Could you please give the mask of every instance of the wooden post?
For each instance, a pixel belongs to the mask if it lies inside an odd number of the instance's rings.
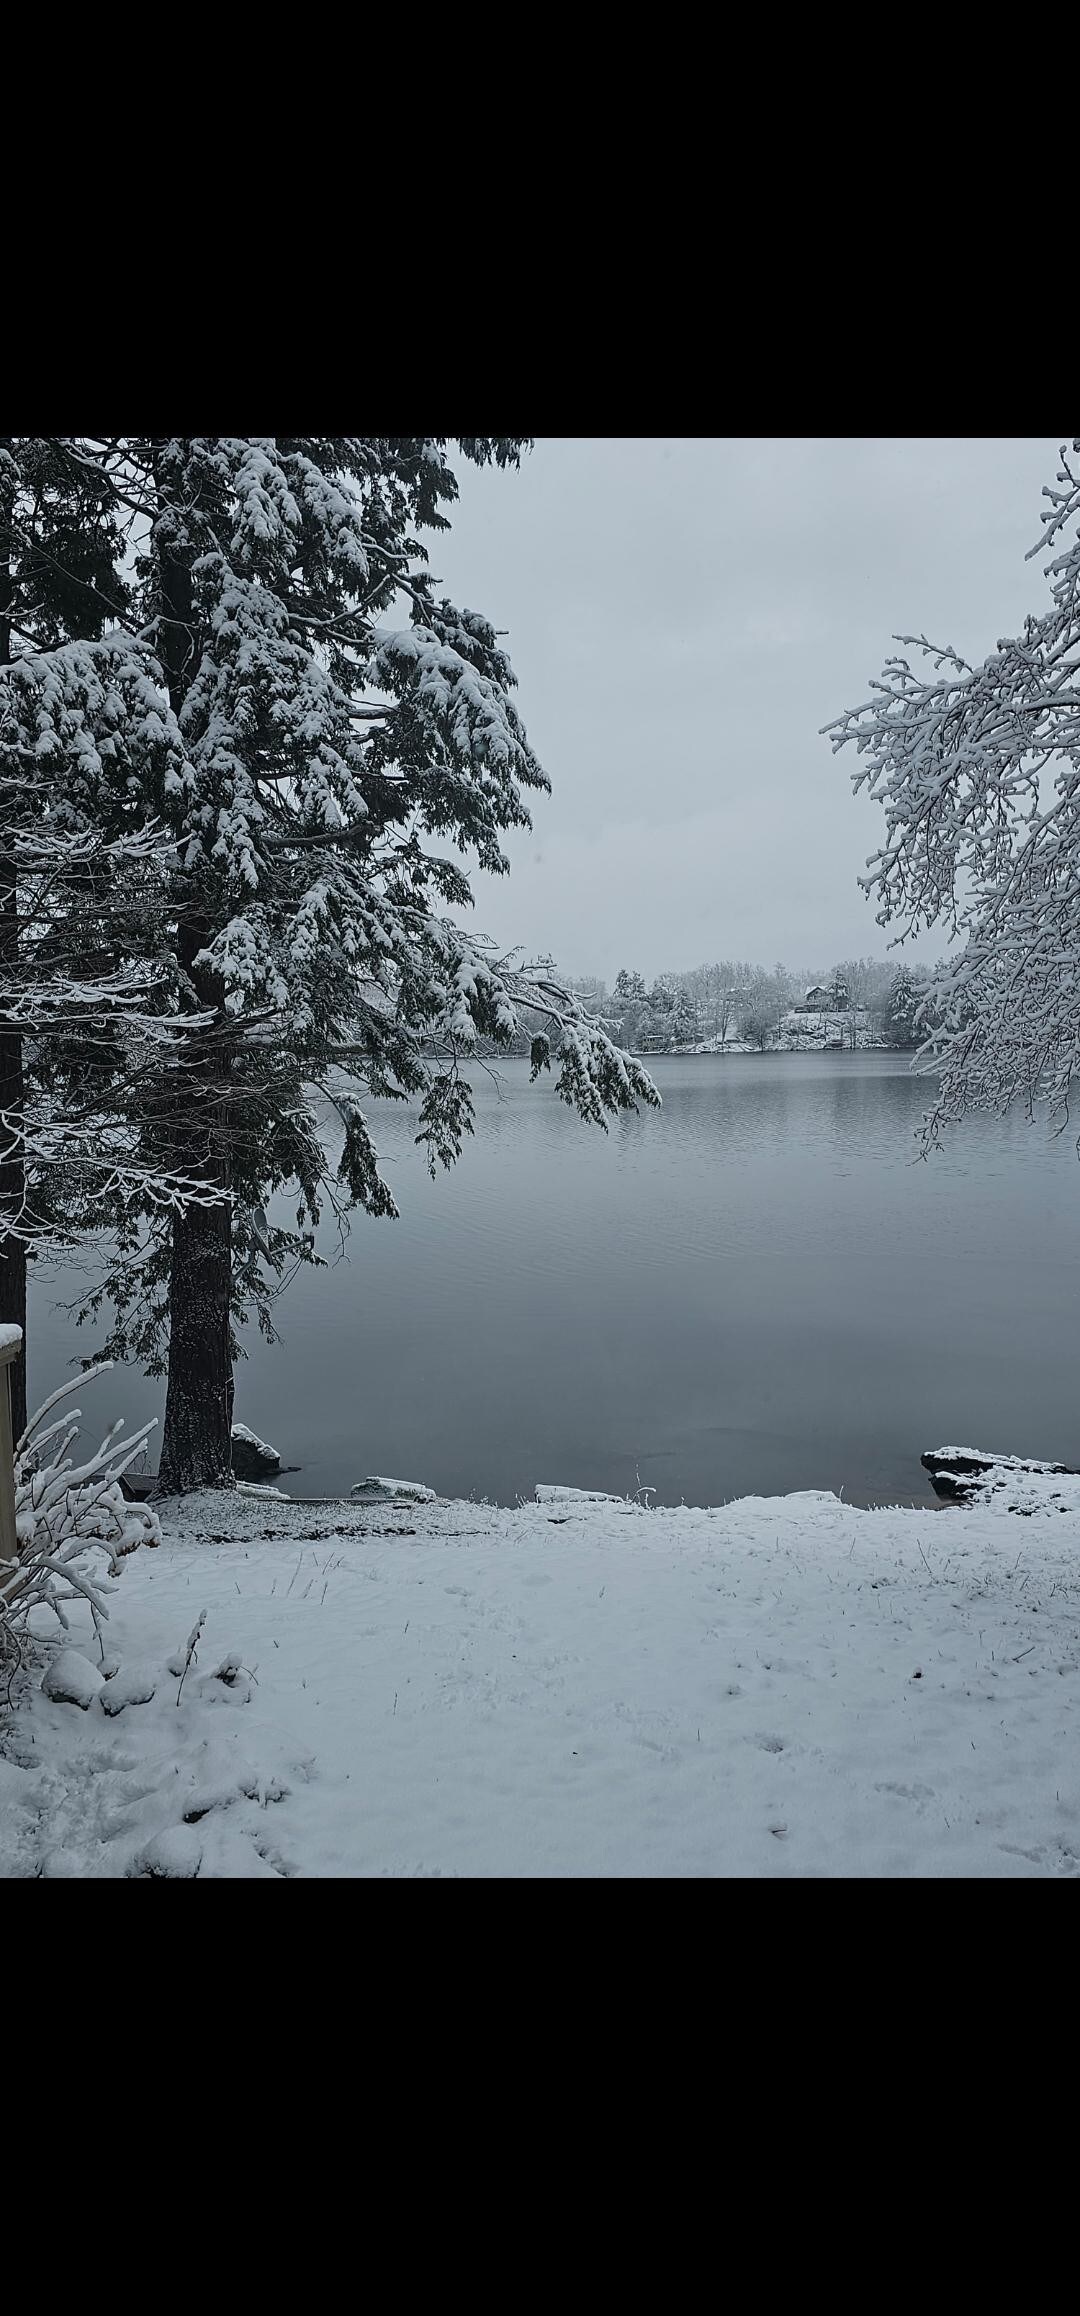
[[[10,1398],[10,1366],[19,1357],[22,1347],[22,1332],[16,1327],[12,1326],[2,1331],[7,1340],[0,1340],[0,1461],[0,1565],[16,1561],[18,1553],[15,1513],[12,1428]]]

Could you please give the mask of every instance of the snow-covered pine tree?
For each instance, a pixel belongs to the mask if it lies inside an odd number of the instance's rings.
[[[183,751],[145,650],[104,626],[124,614],[127,592],[117,563],[121,545],[107,482],[55,442],[13,437],[0,439],[0,1319],[26,1328],[27,1251],[73,1240],[105,1194],[121,1209],[134,1191],[169,1202],[204,1190],[148,1174],[118,1118],[117,1088],[130,1085],[148,1042],[156,1055],[169,1033],[162,1017],[168,964],[150,948],[146,903],[164,838],[144,818],[154,797],[175,775]],[[26,1422],[25,1351],[10,1369],[14,1436]]]
[[[556,1059],[558,1093],[589,1120],[657,1096],[644,1071],[618,1050],[546,965],[516,965],[443,912],[470,904],[466,859],[502,874],[501,831],[530,823],[524,792],[548,788],[511,697],[514,675],[489,620],[438,595],[419,532],[442,529],[457,487],[442,438],[128,438],[68,440],[61,446],[125,512],[139,545],[122,630],[150,667],[159,662],[184,757],[177,779],[155,800],[174,842],[162,919],[171,925],[183,1051],[142,1097],[144,1160],[201,1179],[213,1202],[168,1219],[149,1214],[141,1247],[132,1246],[130,1211],[117,1222],[121,1256],[106,1285],[120,1317],[109,1348],[158,1361],[168,1331],[168,1378],[160,1476],[164,1492],[230,1483],[234,1322],[252,1300],[266,1326],[275,1279],[286,1260],[307,1260],[328,1177],[311,1098],[321,1088],[335,1104],[344,1129],[340,1206],[394,1214],[361,1105],[361,1095],[420,1096],[419,1134],[432,1166],[453,1162],[471,1125],[471,1093],[460,1066],[480,1034],[508,1044],[523,1002],[551,1025],[531,1042],[534,1073]],[[522,441],[460,437],[459,452],[474,463],[518,464]],[[273,1190],[297,1186],[297,1232],[268,1229],[263,1210]]]
[[[917,1014],[920,998],[920,987],[915,975],[908,965],[901,963],[896,969],[887,997],[883,1020],[884,1035],[888,1044],[895,1049],[909,1050],[918,1044]]]
[[[695,1042],[698,1036],[698,1019],[696,1007],[685,989],[679,988],[672,1017],[671,1030],[673,1043],[677,1047],[686,1046]]]

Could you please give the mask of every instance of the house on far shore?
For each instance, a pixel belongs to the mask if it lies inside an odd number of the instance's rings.
[[[822,1013],[828,1010],[829,1002],[829,991],[824,985],[813,985],[805,991],[804,1000],[792,1009],[797,1012],[810,1013]]]

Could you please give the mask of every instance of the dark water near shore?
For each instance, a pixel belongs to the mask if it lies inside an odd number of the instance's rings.
[[[541,1480],[629,1493],[642,1483],[668,1504],[823,1486],[858,1502],[934,1502],[918,1461],[921,1449],[951,1441],[1080,1462],[1080,1171],[1071,1137],[1055,1141],[1022,1120],[972,1119],[929,1164],[913,1163],[914,1136],[929,1095],[901,1055],[657,1057],[664,1111],[614,1121],[607,1137],[582,1125],[522,1063],[502,1064],[503,1095],[476,1069],[477,1130],[458,1168],[431,1184],[412,1142],[416,1118],[402,1106],[371,1104],[372,1127],[402,1214],[396,1224],[356,1218],[345,1261],[298,1277],[277,1309],[283,1343],[268,1348],[250,1325],[236,1380],[236,1415],[303,1469],[278,1483],[296,1495],[341,1493],[369,1470],[422,1480],[442,1493],[513,1501]],[[49,1309],[79,1281],[41,1267],[31,1310],[31,1407],[73,1371],[66,1362],[101,1339]],[[116,1412],[133,1428],[163,1406],[163,1388],[127,1368],[90,1387],[78,1398],[95,1439]]]

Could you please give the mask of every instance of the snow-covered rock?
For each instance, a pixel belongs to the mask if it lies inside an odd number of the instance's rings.
[[[196,1685],[199,1694],[206,1702],[216,1705],[220,1704],[241,1705],[251,1703],[253,1686],[251,1678],[242,1664],[238,1652],[232,1650],[213,1671],[198,1678]]]
[[[382,1475],[370,1475],[362,1481],[354,1484],[350,1490],[351,1496],[364,1500],[380,1502],[394,1499],[417,1502],[432,1502],[436,1500],[434,1491],[420,1483],[399,1481]]]
[[[123,1498],[129,1502],[145,1502],[152,1496],[158,1485],[158,1473],[133,1473],[129,1471],[120,1475],[118,1484]]]
[[[77,1649],[66,1647],[60,1649],[47,1666],[41,1685],[43,1693],[53,1701],[73,1703],[84,1711],[88,1709],[105,1685],[101,1672]]]
[[[194,1827],[183,1823],[167,1828],[150,1839],[136,1855],[127,1869],[127,1878],[197,1878],[202,1861],[204,1844]]]
[[[560,1503],[564,1502],[620,1504],[625,1500],[612,1494],[557,1485],[537,1484],[535,1490],[536,1503]]]
[[[947,1501],[968,1505],[977,1505],[1027,1516],[1036,1512],[1050,1513],[1080,1510],[1080,1472],[1062,1464],[948,1445],[921,1455],[936,1493]]]
[[[121,1667],[113,1678],[105,1680],[100,1692],[101,1707],[108,1716],[115,1717],[128,1706],[149,1703],[155,1696],[156,1676],[149,1668]]]
[[[240,1481],[256,1482],[267,1478],[281,1469],[280,1453],[243,1424],[234,1423],[231,1428],[232,1450],[232,1467],[235,1477]]]

